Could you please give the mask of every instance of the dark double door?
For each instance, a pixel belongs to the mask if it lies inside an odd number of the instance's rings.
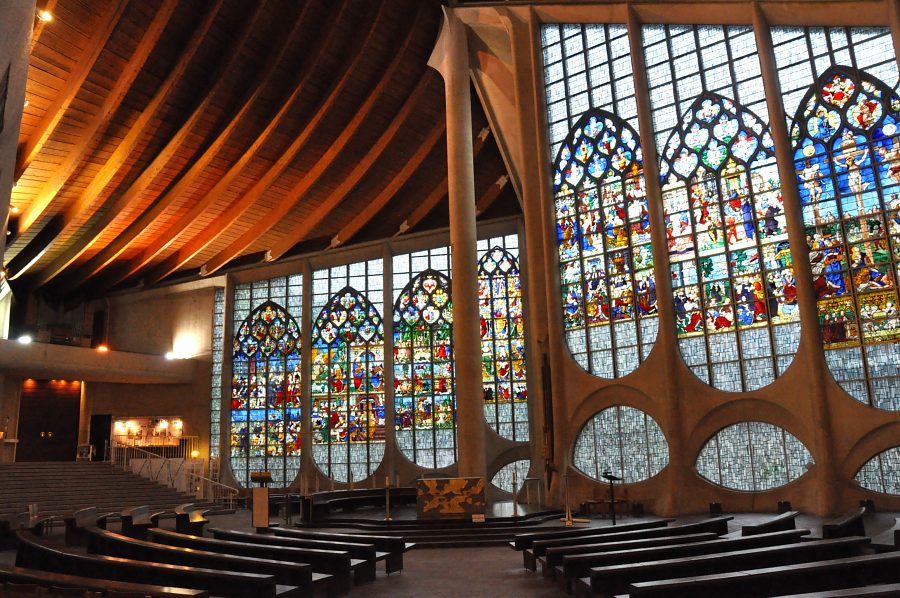
[[[76,456],[78,433],[81,390],[81,383],[77,381],[43,380],[28,379],[23,381],[21,389],[18,434],[19,441],[16,451],[16,462],[53,461],[74,461]]]

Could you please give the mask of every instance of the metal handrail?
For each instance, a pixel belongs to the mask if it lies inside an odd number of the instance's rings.
[[[164,483],[170,487],[176,487],[178,476],[183,468],[187,458],[185,454],[177,455],[178,452],[185,453],[184,447],[179,447],[175,456],[164,456],[137,446],[129,445],[122,445],[114,441],[110,444],[110,462],[126,471],[132,471],[131,462],[133,458],[142,458],[144,461],[135,473],[157,482]],[[154,473],[152,467],[153,460],[163,460],[165,465]],[[158,476],[165,470],[167,479],[161,481]],[[172,461],[177,459],[178,463],[173,471]]]
[[[230,509],[234,509],[236,501],[240,493],[239,489],[227,485],[191,471],[187,472],[191,489],[198,498],[211,501]]]

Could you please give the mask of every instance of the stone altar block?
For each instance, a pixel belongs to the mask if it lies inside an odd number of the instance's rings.
[[[485,485],[483,477],[473,478],[439,478],[421,479],[417,481],[417,519],[469,519],[476,514],[483,515],[485,511]]]

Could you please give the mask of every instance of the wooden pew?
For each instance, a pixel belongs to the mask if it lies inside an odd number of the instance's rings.
[[[305,594],[300,588],[276,584],[275,576],[157,563],[151,563],[116,557],[82,554],[67,552],[45,543],[29,533],[17,532],[18,546],[15,566],[97,578],[148,584],[164,583],[182,587],[207,590],[213,595],[240,598],[250,596],[294,598]]]
[[[665,527],[676,519],[662,519],[660,520],[638,522],[614,526],[579,528],[540,532],[530,532],[516,535],[510,547],[516,550],[524,550],[531,547],[534,541],[555,539],[570,538],[608,533],[619,533],[636,530],[651,529]]]
[[[895,518],[895,523],[893,527],[877,535],[872,541],[872,548],[879,552],[884,552],[900,550],[900,518]]]
[[[866,536],[863,518],[866,511],[865,507],[858,507],[835,519],[822,524],[822,537],[826,539],[853,536]]]
[[[779,597],[782,598],[828,598],[851,597],[864,596],[895,597],[900,596],[900,583],[894,584],[882,584],[851,588],[798,594],[793,594]]]
[[[178,505],[174,510],[176,531],[180,533],[199,536],[203,536],[205,527],[210,521],[205,517],[206,511],[193,504]]]
[[[153,527],[158,527],[158,522],[159,518],[164,512],[151,513],[148,505],[132,507],[121,511],[121,533],[127,536],[138,539],[147,539],[147,530]]]
[[[278,583],[299,587],[310,595],[313,590],[312,567],[307,564],[286,561],[231,555],[193,549],[181,548],[132,538],[94,527],[87,530],[89,534],[88,549],[90,553],[143,561],[249,573],[260,573],[274,576]]]
[[[385,489],[366,489],[362,488],[351,490],[323,491],[300,498],[302,515],[302,520],[306,522],[316,522],[325,519],[334,511],[339,509],[350,510],[366,507],[385,507]],[[392,506],[404,504],[416,504],[416,487],[398,487],[390,489],[390,498]],[[270,508],[279,509],[284,503],[284,495],[270,495]],[[293,511],[294,497],[289,497],[289,502]]]
[[[709,575],[760,568],[858,556],[869,543],[870,539],[863,537],[850,537],[733,551],[671,559],[657,560],[590,568],[589,584],[582,583],[585,578],[580,578],[576,586],[579,596],[614,595],[627,590],[630,584],[695,575]]]
[[[406,542],[403,537],[364,534],[360,535],[311,531],[299,529],[271,528],[271,532],[276,536],[297,539],[320,540],[338,542],[362,542],[373,545],[377,551],[387,553],[385,560],[385,569],[388,574],[403,570],[403,554],[416,544]]]
[[[601,552],[582,554],[566,554],[559,558],[562,563],[556,566],[555,577],[566,590],[570,592],[575,579],[589,575],[591,568],[668,559],[688,558],[694,556],[800,543],[803,535],[810,534],[809,530],[787,530],[783,531],[738,538],[714,538],[707,541],[683,544],[672,543],[667,545],[640,547],[631,547],[623,546]]]
[[[879,584],[895,584],[900,581],[900,552],[894,552],[754,569],[748,569],[726,573],[632,583],[627,590],[632,598],[654,597],[675,598],[717,596],[727,596],[731,598],[757,598],[761,596],[782,596],[793,593],[816,592],[853,588]]]
[[[652,538],[709,532],[718,535],[723,535],[728,532],[727,523],[734,517],[728,516],[708,519],[693,523],[669,527],[660,527],[649,529],[629,531],[611,534],[605,533],[594,535],[584,535],[574,538],[570,537],[546,540],[534,540],[530,549],[523,550],[523,562],[526,569],[536,570],[536,561],[537,557],[543,556],[548,548],[553,547],[582,545],[602,541],[610,541]]]
[[[43,587],[65,587],[82,588],[87,591],[102,592],[130,592],[154,598],[209,598],[209,592],[199,589],[192,589],[100,579],[18,567],[0,567],[0,586],[5,582],[37,585]]]
[[[153,527],[148,533],[150,540],[157,543],[203,551],[276,560],[286,560],[297,563],[305,563],[310,564],[314,573],[329,575],[327,585],[329,595],[341,595],[350,592],[352,580],[361,583],[374,579],[374,562],[369,569],[367,561],[352,559],[348,551],[312,549],[289,547],[221,540],[183,534]]]
[[[72,515],[64,517],[65,529],[65,546],[82,546],[86,545],[89,538],[86,528],[95,527],[98,523],[98,519],[102,518],[104,522],[103,528],[105,529],[105,522],[107,518],[115,514],[109,513],[102,515],[98,515],[97,507],[89,507],[75,511]]]
[[[747,536],[796,529],[796,518],[799,514],[799,511],[787,511],[771,519],[754,525],[744,525],[741,530],[741,536]]]
[[[321,540],[294,539],[250,532],[214,528],[210,530],[214,538],[218,540],[256,544],[264,544],[279,547],[290,547],[304,549],[348,552],[355,563],[353,567],[356,583],[361,583],[375,579],[376,563],[387,558],[388,553],[376,551],[374,544],[359,542],[337,542]]]

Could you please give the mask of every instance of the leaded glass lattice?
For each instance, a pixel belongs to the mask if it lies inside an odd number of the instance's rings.
[[[802,476],[813,461],[806,447],[795,437],[780,427],[764,422],[752,421],[734,424],[719,431],[701,450],[696,462],[696,467],[700,476],[715,484],[734,490],[747,491],[762,491],[780,487]]]
[[[900,495],[900,447],[894,447],[877,455],[863,465],[855,476],[856,481],[865,489],[886,494]]]
[[[773,144],[765,119],[767,115],[753,31],[748,27],[646,25],[643,31],[650,96],[661,154],[660,171],[663,187],[663,202],[679,348],[687,365],[699,379],[723,391],[748,391],[767,386],[789,366],[799,342],[799,316],[794,275]]]
[[[395,284],[405,276],[408,282],[396,295],[393,312],[395,434],[399,447],[405,456],[421,467],[432,469],[452,465],[456,460],[456,415],[452,328],[452,310],[450,277],[440,270],[449,270],[449,251],[446,247],[399,256],[393,259]]]
[[[508,493],[518,492],[524,485],[530,465],[530,460],[518,460],[506,464],[498,470],[496,474],[492,477],[491,482],[494,486]]]
[[[210,430],[209,451],[211,460],[219,458],[220,431],[222,394],[221,390],[222,382],[222,362],[224,335],[224,324],[225,318],[224,314],[225,292],[224,288],[216,288],[214,294],[214,301],[212,335],[211,344],[212,349],[211,358],[212,367],[211,376]]]
[[[779,28],[772,31],[781,81],[789,92],[784,101],[790,107],[796,107],[790,129],[817,302],[821,334],[829,368],[840,385],[858,401],[883,409],[900,411],[900,396],[896,391],[900,376],[900,324],[896,283],[900,261],[900,136],[897,129],[900,118],[900,96],[896,93],[897,67],[888,29],[817,29]]]
[[[602,475],[607,472],[621,478],[624,483],[634,483],[656,476],[668,463],[668,444],[662,431],[654,419],[640,410],[628,406],[618,405],[606,409],[593,416],[580,431],[574,444],[573,461],[575,468],[595,480],[604,481]]]
[[[272,473],[274,486],[286,487],[293,481],[300,467],[301,435],[301,409],[300,326],[294,314],[301,314],[302,276],[294,275],[235,286],[233,317],[234,321],[230,446],[231,467],[237,481],[245,487],[249,486],[249,472],[265,470]]]
[[[598,376],[613,378],[629,374],[647,357],[656,338],[658,323],[648,207],[643,182],[641,149],[636,129],[626,119],[636,122],[636,108],[626,26],[622,25],[544,25],[542,30],[545,88],[553,165],[555,209],[564,324],[568,348],[581,367]]]
[[[518,259],[518,239],[516,234],[478,241],[478,250],[481,255],[478,266],[482,377],[485,416],[492,429],[505,438],[519,442],[527,442],[529,437],[525,351],[525,334],[520,271]]]

